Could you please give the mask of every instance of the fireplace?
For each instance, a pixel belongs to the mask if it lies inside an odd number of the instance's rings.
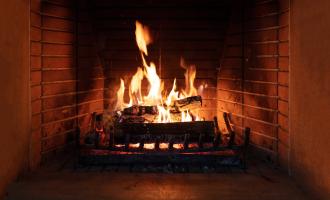
[[[158,87],[163,87],[159,94],[164,96],[162,100],[166,100],[171,91],[179,93],[190,93],[187,89],[193,86],[196,91],[184,97],[201,97],[201,106],[192,113],[188,109],[179,111],[179,119],[184,115],[192,119],[198,117],[201,122],[190,122],[189,128],[195,124],[202,124],[210,129],[212,133],[223,133],[228,140],[231,131],[236,133],[236,140],[244,141],[245,128],[249,127],[251,149],[262,158],[275,163],[280,163],[285,169],[287,165],[288,139],[288,19],[288,3],[284,1],[195,1],[169,2],[147,1],[138,2],[130,1],[56,1],[31,1],[31,78],[32,132],[36,141],[33,146],[33,154],[32,165],[45,162],[55,155],[76,145],[77,131],[80,135],[80,143],[84,143],[86,136],[91,133],[96,116],[102,113],[106,131],[110,129],[108,122],[110,113],[114,112],[118,103],[118,92],[123,89],[122,106],[129,103],[131,79],[140,70],[144,73],[152,61],[160,81]],[[135,39],[136,23],[149,32],[147,44],[148,55]],[[138,91],[146,97],[151,87],[156,85],[156,81],[143,77]],[[135,105],[158,106],[161,104],[142,104],[135,94]],[[192,66],[194,70],[192,86],[188,81],[192,78],[188,73]],[[185,99],[179,95],[172,100]],[[118,140],[125,145],[124,136]],[[116,146],[111,139],[109,146]],[[166,123],[155,129],[161,130]],[[217,141],[214,137],[207,142]],[[198,133],[196,143],[200,142]],[[144,124],[149,127],[156,124]],[[175,120],[179,125],[182,120]]]
[[[327,155],[328,145],[329,93],[328,74],[329,30],[328,1],[323,0],[319,3],[300,0],[139,0],[34,0],[26,1],[12,0],[2,5],[0,14],[1,74],[1,117],[2,126],[0,160],[0,199],[3,186],[7,186],[20,173],[35,171],[52,164],[54,160],[64,162],[68,156],[77,166],[138,165],[161,164],[175,168],[181,164],[187,173],[192,165],[201,166],[201,172],[221,166],[239,167],[247,171],[257,163],[267,164],[288,174],[316,196],[329,197],[329,184],[328,172],[329,160]]]

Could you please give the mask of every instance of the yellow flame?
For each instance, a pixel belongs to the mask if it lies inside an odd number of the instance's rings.
[[[172,105],[172,102],[175,100],[179,99],[179,93],[180,92],[176,91],[176,79],[174,79],[174,80],[171,92],[169,94],[167,97],[166,101],[165,102],[167,106]]]
[[[165,108],[162,106],[157,106],[158,108],[158,115],[157,122],[162,123],[167,123],[172,122],[170,110]]]
[[[161,103],[162,97],[161,92],[162,94],[162,82],[157,73],[155,64],[151,62],[149,67],[146,63],[144,66],[145,66],[145,69],[144,73],[149,83],[150,87],[149,91],[147,96],[144,97],[144,101],[146,104],[153,105],[157,105]]]
[[[134,75],[131,80],[130,89],[129,87],[130,104],[134,105],[139,104],[143,103],[142,102],[141,84],[144,77],[144,74],[142,68],[138,67],[137,71]]]
[[[193,65],[191,65],[187,66],[183,58],[181,58],[180,64],[182,68],[183,68],[186,70],[184,75],[185,77],[185,86],[186,84],[185,90],[182,90],[182,95],[183,93],[184,97],[194,96],[197,95],[197,90],[194,86],[194,82],[196,75],[196,67]]]
[[[188,122],[192,121],[192,117],[187,109],[186,111],[182,111],[181,114],[181,122]]]
[[[152,42],[152,39],[149,33],[149,28],[143,25],[138,21],[136,21],[136,31],[135,29],[136,41],[137,45],[141,52],[142,52],[146,55],[148,55],[147,46],[149,44]]]
[[[173,122],[173,121],[169,107],[173,105],[174,101],[183,98],[197,95],[197,90],[194,86],[194,82],[196,75],[196,67],[193,65],[187,66],[182,58],[180,64],[185,70],[185,89],[180,92],[176,90],[176,79],[174,79],[172,89],[168,95],[163,98],[162,94],[163,90],[163,82],[159,76],[158,76],[155,63],[151,62],[148,64],[146,60],[146,56],[148,56],[148,51],[147,47],[152,41],[149,31],[148,27],[145,26],[138,21],[136,21],[136,31],[135,29],[136,42],[141,54],[143,69],[139,67],[136,72],[133,76],[130,83],[129,90],[129,95],[130,99],[129,104],[125,104],[124,99],[125,87],[123,79],[120,79],[120,87],[117,92],[117,103],[115,108],[118,110],[122,110],[126,107],[134,105],[146,105],[157,106],[158,110],[158,116],[155,121],[164,123]],[[147,95],[145,96],[142,95],[141,88],[142,82],[145,77],[149,83],[149,89]],[[181,122],[193,121],[193,118],[188,110],[181,113]],[[195,119],[199,119],[197,115]],[[200,88],[201,91],[204,88]]]
[[[125,89],[124,80],[122,79],[120,79],[120,86],[117,92],[117,100],[116,107],[115,105],[116,110],[121,110],[125,108],[126,106],[124,102],[124,95]]]

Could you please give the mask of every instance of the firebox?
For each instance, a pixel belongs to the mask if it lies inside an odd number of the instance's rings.
[[[253,152],[269,161],[286,165],[287,161],[288,107],[288,4],[281,1],[252,1],[230,0],[219,1],[213,0],[155,1],[151,0],[131,1],[84,0],[80,1],[44,0],[46,1],[31,1],[31,86],[33,134],[34,140],[32,158],[34,164],[46,162],[50,158],[77,145],[80,149],[80,157],[82,162],[117,162],[123,160],[142,162],[148,154],[158,160],[191,162],[210,158],[211,162],[219,158],[219,163],[229,163],[222,158],[229,157],[236,165],[245,166],[245,157],[248,144]]]
[[[148,47],[153,41],[148,27],[136,20],[135,25],[135,40],[141,56],[142,67],[138,67],[136,73],[130,78],[130,84],[126,92],[125,81],[121,78],[113,110],[103,114],[95,115],[92,122],[93,128],[85,137],[84,144],[80,146],[80,134],[77,141],[79,148],[79,164],[112,164],[123,163],[127,164],[146,163],[177,163],[189,165],[198,162],[204,165],[209,162],[213,164],[226,163],[226,165],[239,165],[245,167],[246,150],[249,140],[250,129],[246,128],[243,145],[239,146],[235,145],[235,134],[231,129],[226,112],[224,116],[229,132],[228,142],[223,141],[224,136],[219,129],[217,117],[214,117],[214,121],[207,121],[199,115],[203,105],[203,90],[207,87],[207,83],[199,85],[198,90],[195,86],[196,70],[195,64],[188,66],[183,58],[180,59],[180,65],[185,71],[185,88],[181,91],[177,91],[176,78],[174,78],[170,92],[166,92],[165,81],[160,78],[156,64],[152,61],[148,62]],[[147,87],[142,89],[142,83],[145,78],[148,82]],[[129,102],[125,103],[125,92],[129,97]],[[147,91],[145,96],[142,91]],[[99,150],[103,146],[103,151]],[[206,158],[210,159],[207,163]]]

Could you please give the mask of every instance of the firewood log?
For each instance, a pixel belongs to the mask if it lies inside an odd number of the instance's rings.
[[[123,110],[123,114],[126,115],[136,115],[140,116],[145,114],[149,114],[156,115],[158,113],[157,106],[147,106],[133,105],[133,106],[126,108]]]
[[[176,100],[171,107],[171,112],[180,112],[188,110],[192,110],[196,109],[201,108],[202,104],[202,97],[200,96],[193,96],[182,99]]]

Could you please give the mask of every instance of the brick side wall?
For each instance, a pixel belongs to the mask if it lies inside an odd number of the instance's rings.
[[[76,102],[76,91],[77,77],[76,79],[77,67],[75,61],[75,45],[76,41],[75,26],[75,8],[74,1],[52,0],[54,1],[36,1],[39,5],[39,11],[37,8],[30,12],[40,17],[39,22],[36,28],[40,33],[37,41],[40,46],[38,68],[32,68],[41,77],[35,87],[40,87],[40,102],[38,110],[35,115],[40,117],[40,136],[41,144],[40,148],[41,156],[41,160],[45,161],[49,155],[52,155],[65,148],[68,144],[72,143],[77,123],[76,122],[77,113]]]
[[[230,25],[226,37],[224,55],[218,75],[218,115],[220,119],[223,112],[230,112],[232,121],[235,129],[240,133],[245,126],[251,127],[252,132],[251,139],[254,147],[267,155],[273,161],[280,164],[287,169],[288,149],[288,68],[289,64],[288,43],[288,31],[289,27],[288,20],[289,15],[288,0],[279,1],[275,0],[263,1],[265,0],[257,0],[255,1],[242,1],[241,7],[234,7]],[[220,127],[224,128],[223,122]]]

